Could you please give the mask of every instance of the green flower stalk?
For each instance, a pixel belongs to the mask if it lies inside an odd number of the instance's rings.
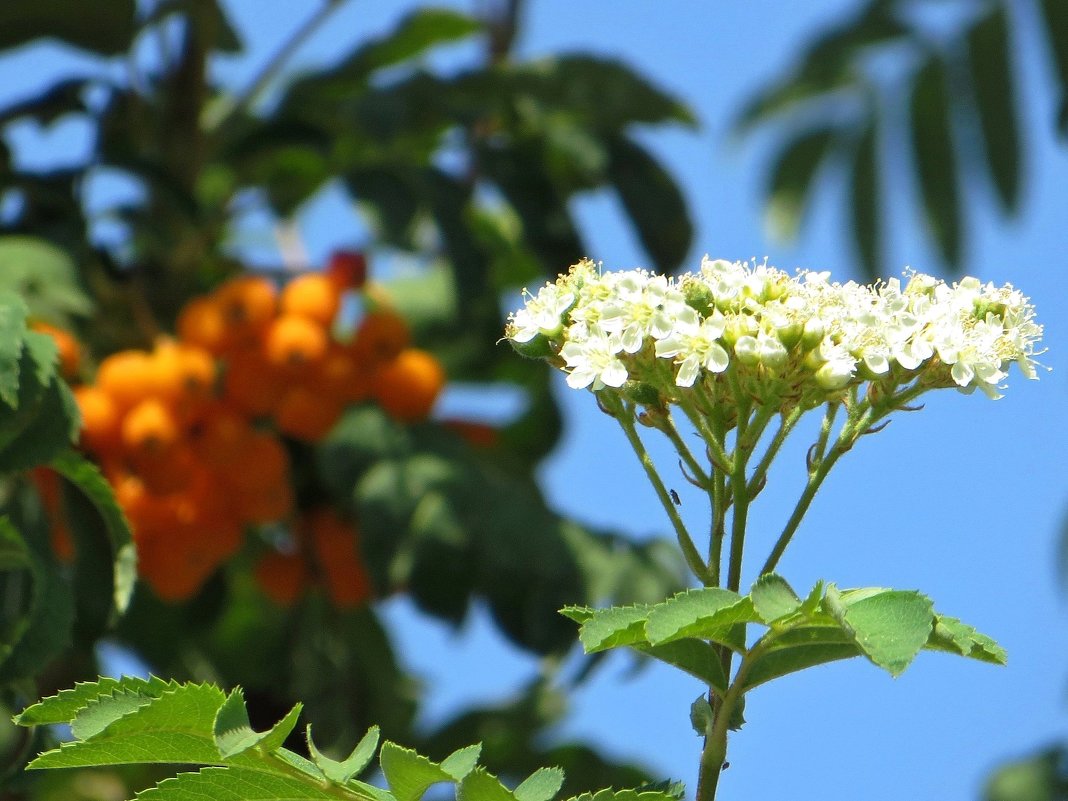
[[[917,272],[871,285],[830,282],[828,274],[802,271],[792,275],[764,264],[706,259],[698,271],[673,278],[638,270],[606,272],[587,259],[543,287],[509,318],[505,337],[521,354],[547,360],[565,373],[568,386],[593,391],[602,410],[619,422],[671,521],[687,564],[705,589],[703,623],[689,632],[703,631],[718,663],[714,676],[657,652],[655,614],[625,610],[570,610],[583,627],[583,645],[599,649],[587,626],[601,632],[608,620],[628,626],[613,643],[631,646],[675,664],[708,681],[708,713],[697,798],[714,799],[730,726],[760,664],[776,663],[768,654],[784,647],[786,628],[773,629],[751,646],[709,624],[722,609],[732,608],[734,626],[773,620],[745,605],[740,590],[749,505],[764,488],[769,466],[802,416],[822,409],[823,424],[807,455],[807,479],[797,503],[760,571],[760,597],[796,598],[774,571],[828,472],[861,436],[881,430],[892,412],[909,409],[927,391],[946,388],[997,398],[1013,362],[1027,378],[1035,378],[1042,328],[1028,299],[1010,285],[998,286],[969,277],[951,284]],[[859,653],[895,673],[916,653],[874,654],[857,632],[872,624],[840,598],[851,598],[858,609],[886,590],[839,592],[831,586],[788,611],[790,626],[823,626],[850,641],[819,643],[843,650],[800,667]],[[711,506],[707,548],[703,551],[684,524],[643,443],[638,424],[664,433],[675,448],[687,480],[706,491]],[[915,649],[942,647],[937,626],[945,626],[926,601],[913,637]],[[965,655],[999,662],[995,643],[985,641],[981,653],[968,644],[949,648]],[[703,452],[695,453],[677,426],[682,418],[703,440]],[[621,615],[591,623],[602,612]],[[631,639],[642,625],[647,638]],[[907,616],[904,606],[892,628]],[[731,676],[735,653],[742,659]]]

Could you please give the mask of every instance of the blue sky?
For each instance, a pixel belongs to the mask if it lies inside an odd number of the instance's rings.
[[[996,637],[1010,652],[1006,669],[926,653],[897,681],[862,661],[827,666],[765,686],[749,696],[746,727],[732,740],[721,798],[935,798],[956,801],[978,797],[983,778],[996,763],[1065,735],[1068,656],[1063,603],[1057,589],[1053,555],[1068,503],[1064,424],[1068,227],[1068,151],[1051,136],[1048,68],[1040,49],[1017,47],[1014,54],[1027,79],[1026,112],[1030,154],[1021,219],[1004,224],[985,188],[968,188],[973,222],[965,271],[996,282],[1011,281],[1034,299],[1046,331],[1048,373],[1031,383],[1014,373],[1002,401],[947,392],[928,397],[924,411],[895,420],[885,432],[861,442],[832,473],[779,569],[796,587],[805,590],[821,577],[844,586],[876,585],[921,589],[943,610]],[[698,228],[691,264],[705,253],[728,258],[768,257],[776,267],[830,269],[836,278],[856,277],[855,259],[839,224],[840,194],[822,191],[799,243],[790,246],[770,241],[762,228],[760,194],[768,138],[731,143],[726,127],[742,101],[788,63],[807,36],[855,7],[854,0],[709,2],[687,0],[531,1],[517,52],[527,58],[580,49],[623,59],[693,106],[701,130],[646,131],[642,135],[682,184]],[[576,697],[563,733],[587,738],[694,787],[700,742],[688,725],[688,706],[701,690],[696,681],[653,666],[633,676],[629,660],[614,657]],[[542,470],[546,490],[557,508],[581,519],[646,537],[667,531],[666,520],[620,433],[585,393],[569,391],[559,382],[568,417],[566,440]],[[476,613],[458,635],[420,618],[401,600],[384,607],[407,664],[428,682],[428,720],[438,720],[470,702],[505,699],[538,665],[497,638],[484,614]],[[222,78],[239,86],[303,15],[290,0],[232,0],[228,5],[253,55],[218,65]],[[383,31],[416,2],[353,0],[297,56],[295,64],[311,65],[338,55],[354,40]],[[769,547],[800,490],[808,434],[801,430],[782,456],[752,514],[750,540],[758,549]],[[644,257],[610,197],[594,195],[575,204],[591,255],[611,269],[643,264]],[[356,218],[329,195],[305,210],[300,231],[313,258],[360,238]],[[894,205],[888,264],[933,272],[938,264],[918,232],[910,206]],[[46,56],[26,54],[0,64],[5,99],[23,96],[47,83]],[[77,146],[77,131],[21,131],[18,136],[46,160]],[[700,528],[700,506],[679,480],[684,512]],[[268,238],[251,220],[247,243]],[[665,472],[674,463],[666,449],[659,448]]]

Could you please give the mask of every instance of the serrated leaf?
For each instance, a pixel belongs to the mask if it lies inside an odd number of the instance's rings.
[[[68,723],[74,720],[79,710],[83,709],[96,699],[108,696],[116,692],[138,693],[147,697],[157,697],[167,690],[177,688],[177,684],[165,681],[154,676],[147,679],[125,676],[120,679],[102,677],[96,681],[77,683],[74,688],[63,690],[56,695],[41,700],[25,709],[15,717],[14,722],[25,726]]]
[[[362,773],[373,758],[377,750],[380,737],[380,731],[378,726],[371,726],[347,758],[342,761],[334,760],[322,754],[315,746],[311,732],[311,723],[306,730],[306,739],[309,751],[315,764],[329,780],[339,784],[344,784],[354,777]]]
[[[982,634],[972,627],[963,623],[959,619],[936,614],[933,630],[926,647],[936,650],[944,650],[989,663],[1002,665],[1006,664],[1007,656],[1006,651],[987,635]]]
[[[22,535],[15,527],[7,516],[0,516],[0,570],[17,570],[28,569],[32,567],[32,556]]]
[[[124,690],[120,689],[110,694],[99,696],[91,700],[77,712],[71,723],[71,733],[78,740],[87,740],[96,735],[120,718],[151,702],[153,698],[134,690]]]
[[[584,606],[567,606],[558,611],[560,614],[579,624],[583,624],[592,618],[596,612],[593,608]]]
[[[476,767],[482,748],[482,744],[475,744],[456,750],[439,763],[441,768],[456,781],[460,781]]]
[[[895,676],[899,675],[926,644],[933,630],[934,614],[930,599],[915,591],[885,590],[871,591],[866,590],[848,594],[841,594],[840,601],[832,600],[827,609],[850,635],[864,654],[875,664]],[[829,589],[825,600],[837,597]]]
[[[97,466],[71,450],[52,458],[50,466],[78,488],[92,503],[103,520],[112,549],[113,594],[115,610],[121,615],[127,609],[136,581],[136,551],[132,539],[132,533],[124,514],[115,497],[110,485]]]
[[[208,767],[196,772],[182,773],[138,794],[137,801],[202,801],[209,798],[218,801],[337,801],[338,795],[335,786],[281,773],[237,767]]]
[[[168,763],[219,764],[220,757],[213,735],[215,716],[227,696],[219,689],[209,685],[182,685],[151,700],[132,714],[120,718],[88,740],[63,743],[60,747],[40,755],[28,765],[30,769],[144,763]]]
[[[480,767],[468,774],[458,786],[456,795],[457,801],[516,801],[516,796],[503,785],[498,779]]]
[[[860,138],[853,158],[849,197],[853,236],[865,270],[869,276],[876,277],[882,274],[881,265],[881,236],[879,212],[880,197],[878,175],[877,125],[873,120],[866,128]]]
[[[958,179],[955,148],[952,134],[949,80],[945,66],[937,56],[931,56],[915,75],[910,100],[910,117],[913,153],[928,231],[944,260],[953,267],[959,267],[961,259],[961,227]]]
[[[686,591],[654,606],[649,612],[646,628],[646,636],[650,644],[658,645],[674,640],[689,637],[713,640],[739,651],[745,649],[745,631],[741,624],[761,621],[754,611],[751,599],[725,589],[715,588],[703,588]]]
[[[586,653],[594,653],[615,647],[646,643],[645,628],[651,606],[644,604],[596,610],[593,614],[581,627],[579,636]]]
[[[678,801],[678,796],[669,791],[633,789],[616,790],[612,789],[606,789],[591,793],[587,792],[573,797],[567,801]]]
[[[1010,41],[1009,22],[1006,8],[998,3],[993,10],[974,25],[967,35],[968,61],[971,73],[980,130],[983,136],[986,162],[1003,208],[1010,212],[1016,211],[1019,202],[1021,148],[1019,138],[1019,115],[1015,97],[1017,88],[1010,56]]]
[[[391,791],[398,801],[418,801],[431,785],[442,782],[452,782],[453,778],[436,763],[412,750],[388,741],[383,744],[380,755],[380,765]]]
[[[218,710],[213,725],[214,738],[220,754],[226,760],[253,748],[257,748],[264,753],[270,753],[280,748],[297,724],[303,705],[299,703],[294,706],[285,717],[266,732],[257,732],[252,729],[241,689],[237,688],[230,693]]]
[[[745,674],[743,686],[746,691],[776,678],[829,662],[850,658],[860,655],[860,648],[851,642],[837,644],[829,643],[816,643],[771,651],[754,660],[751,667]]]
[[[20,361],[23,349],[23,340],[26,333],[26,320],[28,311],[24,302],[13,292],[0,292],[0,400],[13,411],[17,411],[19,403],[19,383]]]
[[[763,574],[754,584],[750,596],[756,614],[767,624],[792,614],[800,608],[802,602],[787,582],[781,577],[776,574]]]
[[[536,771],[516,787],[514,794],[516,801],[551,801],[559,792],[565,778],[564,771],[558,767],[546,767]]]
[[[800,133],[784,145],[772,166],[767,191],[766,225],[771,235],[779,239],[788,241],[795,238],[799,229],[818,173],[832,147],[838,132],[832,128],[820,128]]]

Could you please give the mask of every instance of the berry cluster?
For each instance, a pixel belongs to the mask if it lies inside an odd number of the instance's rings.
[[[95,457],[111,482],[136,536],[140,575],[164,601],[190,598],[220,564],[239,551],[247,527],[278,521],[294,523],[299,551],[289,554],[272,551],[256,571],[266,592],[279,602],[295,599],[312,574],[320,576],[331,599],[341,607],[367,599],[370,587],[357,554],[355,527],[325,513],[295,511],[288,440],[315,443],[326,435],[349,404],[374,400],[400,422],[415,422],[426,418],[446,379],[443,368],[431,354],[413,347],[404,318],[384,307],[367,313],[349,336],[339,334],[338,316],[349,281],[332,272],[301,274],[279,288],[265,277],[241,276],[224,283],[209,295],[194,298],[179,312],[176,338],[157,340],[152,351],[128,350],[112,354],[99,363],[95,383],[74,388],[82,419],[82,446]],[[294,560],[308,562],[300,567],[278,568]],[[277,583],[287,569],[291,578]]]

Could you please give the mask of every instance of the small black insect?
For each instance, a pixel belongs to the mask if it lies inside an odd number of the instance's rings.
[[[669,491],[671,499],[676,506],[681,506],[681,500],[678,494],[674,489],[670,489]]]

